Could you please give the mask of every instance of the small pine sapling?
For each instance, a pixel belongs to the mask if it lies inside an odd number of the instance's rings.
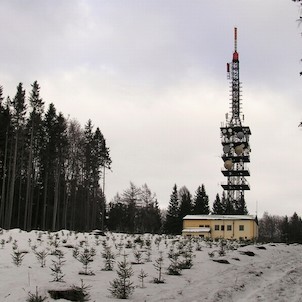
[[[103,254],[102,252],[102,257],[104,258],[104,262],[105,266],[103,270],[108,271],[112,271],[113,269],[114,264],[115,260],[115,256],[113,252],[112,252],[110,247],[106,247],[104,250]]]
[[[148,275],[149,274],[145,273],[143,269],[141,269],[139,274],[138,277],[139,281],[140,279],[141,284],[141,288],[142,288],[146,287],[144,285],[144,280]]]
[[[64,259],[64,254],[60,250],[56,250],[59,251],[56,255],[57,260],[52,260],[52,265],[50,266],[51,272],[52,270],[51,276],[52,274],[53,278],[52,282],[64,282],[63,278],[65,276],[62,271],[62,267],[66,261],[62,259]]]
[[[196,244],[195,250],[197,251],[201,251],[202,249],[201,245],[199,241],[197,241]]]
[[[117,271],[118,277],[113,280],[110,284],[110,288],[108,289],[111,293],[113,297],[120,299],[126,299],[131,296],[134,290],[133,282],[130,281],[130,279],[133,275],[133,270],[131,266],[127,261],[126,254],[123,254],[124,258],[122,262],[118,262],[118,266]]]
[[[181,269],[190,269],[193,265],[193,253],[189,248],[188,250],[184,250],[182,257],[185,259],[181,261],[180,266]]]
[[[133,253],[135,260],[136,261],[131,263],[133,264],[142,264],[142,252],[138,250],[133,250]]]
[[[153,264],[155,268],[158,273],[158,277],[154,278],[154,283],[163,283],[165,282],[163,278],[162,277],[163,263],[163,259],[162,252],[160,252],[160,254],[159,258],[156,259],[154,264]]]
[[[28,299],[27,297],[26,302],[42,302],[46,300],[47,298],[46,296],[42,297],[43,296],[39,295],[38,291],[38,287],[36,287],[36,293],[34,294],[33,295],[30,291],[28,294]]]
[[[41,267],[45,267],[46,263],[46,257],[48,256],[48,252],[45,250],[41,250],[43,251],[35,251],[35,255],[39,262],[41,266]]]
[[[72,288],[77,291],[81,293],[81,297],[79,301],[81,302],[85,302],[90,300],[90,296],[89,292],[88,292],[91,287],[90,285],[85,285],[83,281],[83,279],[81,279],[81,285],[79,286],[74,286],[73,284]]]
[[[152,254],[150,250],[148,250],[144,253],[146,253],[146,256],[145,261],[147,262],[151,262],[152,261],[151,258],[151,254]]]
[[[225,256],[226,255],[225,246],[226,245],[224,241],[222,239],[220,242],[220,248],[218,252],[219,256]]]
[[[79,253],[78,257],[76,259],[83,264],[83,267],[84,271],[80,271],[79,274],[84,275],[94,275],[94,273],[92,271],[88,271],[89,265],[93,260],[93,255],[92,255],[90,250],[86,248],[85,247],[83,251]]]
[[[11,254],[13,262],[17,267],[21,266],[22,262],[24,258],[24,253],[17,250],[13,250],[13,254]]]
[[[129,249],[133,247],[133,244],[131,240],[127,240],[127,242],[125,246],[125,248]]]
[[[0,242],[2,250],[4,247],[5,243],[5,239],[2,239]]]
[[[170,260],[170,265],[168,267],[167,271],[168,275],[181,275],[181,263],[178,258],[179,257],[174,258],[176,257],[171,257]]]
[[[17,240],[14,240],[12,244],[12,248],[13,250],[17,250],[18,249]]]
[[[73,257],[77,259],[77,257],[78,257],[80,252],[79,251],[79,247],[77,246],[76,245],[73,249],[72,253]]]

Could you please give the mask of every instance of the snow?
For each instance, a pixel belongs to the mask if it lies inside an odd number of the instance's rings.
[[[134,273],[131,279],[134,283],[135,289],[129,300],[142,302],[163,301],[224,301],[302,301],[302,265],[301,261],[302,245],[270,244],[254,244],[242,246],[236,243],[227,244],[224,256],[219,256],[220,243],[199,242],[200,250],[196,250],[197,242],[192,242],[194,258],[192,268],[183,270],[180,276],[166,275],[167,268],[170,262],[167,255],[171,247],[183,242],[188,244],[188,240],[178,237],[165,239],[165,236],[145,234],[141,237],[151,239],[151,261],[132,265]],[[48,297],[46,301],[68,301],[63,299],[55,300],[51,299],[48,293],[49,289],[66,289],[74,285],[79,286],[82,278],[85,285],[92,286],[89,290],[91,301],[121,301],[112,297],[108,290],[110,281],[117,277],[116,271],[103,271],[104,261],[101,255],[103,248],[102,244],[97,245],[96,237],[92,234],[71,232],[64,230],[57,233],[59,249],[64,252],[66,262],[62,268],[65,282],[52,282],[53,277],[49,268],[56,256],[48,255],[46,259],[46,266],[42,268],[35,255],[32,246],[36,245],[38,251],[55,249],[50,243],[54,241],[54,233],[35,231],[27,232],[14,229],[0,233],[0,302],[12,302],[25,301],[28,297],[28,292],[35,293],[37,287],[40,295]],[[81,242],[89,248],[94,247],[96,251],[96,255],[89,268],[95,275],[87,276],[78,274],[82,269],[82,264],[72,256],[72,248],[65,247],[69,245],[76,246]],[[132,249],[128,249],[124,247],[119,251],[114,244],[125,243],[129,240],[133,242],[138,235],[114,234],[108,232],[107,237],[99,236],[100,241],[106,240],[108,246],[111,246],[117,261],[122,261],[124,250],[128,255],[129,262],[135,262]],[[151,281],[159,275],[153,265],[161,250],[163,252],[164,264],[164,274],[165,284],[156,284]],[[20,266],[16,266],[12,261],[13,246],[17,246],[18,251],[27,251]],[[144,282],[145,287],[141,289],[138,275],[142,268],[148,275]],[[212,259],[223,259],[228,260],[229,264],[216,263]],[[255,256],[246,256],[245,251],[254,252]],[[146,250],[146,246],[141,247],[136,243],[136,249]],[[214,258],[208,256],[213,251]]]
[[[182,219],[185,220],[255,220],[256,216],[252,215],[215,215],[209,214],[211,215],[187,215]]]

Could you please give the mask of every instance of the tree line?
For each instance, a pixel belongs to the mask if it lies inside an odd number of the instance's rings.
[[[221,215],[244,215],[248,213],[246,207],[244,199],[241,200],[235,203],[230,202],[226,197],[223,191],[221,199],[218,193],[213,203],[212,211],[210,210],[209,203],[209,198],[206,192],[205,187],[203,184],[197,188],[197,189],[193,198],[191,194],[188,189],[184,186],[178,190],[177,186],[175,183],[171,194],[165,221],[164,228],[165,233],[180,234],[182,230],[182,221],[184,216],[192,214],[195,215],[206,215],[210,214]]]
[[[36,80],[31,86],[31,90],[27,98],[22,82],[17,87],[16,95],[12,98],[3,96],[3,88],[0,86],[0,227],[8,229],[17,227],[27,230],[35,229],[52,230],[62,229],[85,230],[93,229],[100,225],[101,221],[100,212],[106,201],[99,183],[105,168],[110,170],[111,160],[106,141],[98,126],[95,130],[91,120],[88,121],[83,129],[77,121],[65,117],[61,112],[57,113],[55,106],[52,102],[45,112],[44,107],[44,102],[40,95],[40,86]]]
[[[302,220],[300,216],[295,212],[291,217],[283,216],[271,215],[265,212],[262,217],[259,221],[259,241],[274,242],[298,243],[302,243]]]

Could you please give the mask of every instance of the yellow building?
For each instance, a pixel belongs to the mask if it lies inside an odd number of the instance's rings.
[[[210,238],[217,239],[215,238],[233,239],[252,240],[258,238],[258,225],[256,217],[251,215],[188,215],[183,218],[183,228],[182,235],[186,237],[199,237]]]

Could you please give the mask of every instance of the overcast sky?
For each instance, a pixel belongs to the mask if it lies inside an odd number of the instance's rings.
[[[229,110],[229,82],[226,77],[226,63],[232,61],[233,45],[233,28],[238,26],[238,47],[240,63],[240,79],[242,83],[242,110],[245,116],[244,126],[250,126],[251,162],[248,167],[252,175],[248,178],[251,188],[245,195],[250,214],[255,214],[257,202],[260,217],[264,211],[279,215],[292,215],[294,211],[302,216],[302,129],[297,126],[302,119],[301,80],[300,76],[302,52],[300,31],[302,27],[298,28],[299,6],[289,0],[201,0],[118,0],[68,0],[41,1],[37,0],[2,0],[0,12],[0,84],[4,89],[4,95],[15,96],[17,83],[22,82],[28,93],[36,79],[41,87],[41,93],[47,108],[50,102],[67,117],[77,119],[83,127],[89,118],[103,133],[111,150],[112,172],[106,172],[106,193],[108,201],[128,187],[131,180],[137,187],[146,183],[157,196],[161,208],[167,208],[174,183],[179,187],[186,185],[193,196],[199,185],[204,184],[212,206],[216,193],[222,194],[221,183],[227,181],[221,172],[223,166],[220,126]]]

